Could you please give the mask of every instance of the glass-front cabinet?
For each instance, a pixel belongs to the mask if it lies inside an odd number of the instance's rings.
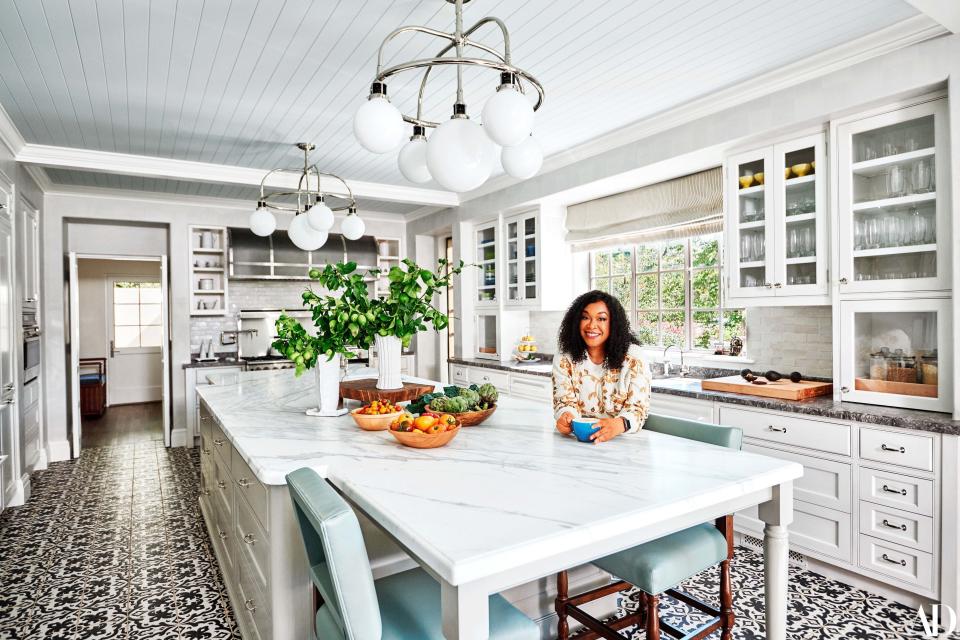
[[[943,157],[947,149],[946,101],[941,99],[837,126],[839,169],[838,200],[839,260],[837,274],[841,293],[945,290],[950,288],[949,223],[948,166]]]
[[[840,372],[841,400],[945,412],[952,412],[952,379],[951,300],[943,299],[875,300],[850,300],[840,302],[840,334],[841,354]]]
[[[827,302],[829,297],[827,278],[826,172],[824,134],[818,133],[727,158],[726,168],[726,219],[727,255],[726,264],[728,299],[745,306],[776,298],[777,304],[814,304]]]
[[[477,329],[476,332],[476,358],[500,360],[499,343],[499,315],[495,313],[481,313],[476,316]]]
[[[498,252],[497,247],[497,220],[477,227],[475,232],[476,242],[476,262],[478,275],[477,292],[477,306],[487,305],[491,306],[497,303]]]
[[[538,299],[538,265],[539,261],[538,248],[537,217],[536,212],[509,217],[504,220],[505,236],[506,294],[506,304],[520,304],[534,302]]]

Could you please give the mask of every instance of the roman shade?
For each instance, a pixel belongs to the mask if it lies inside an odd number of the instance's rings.
[[[722,228],[723,199],[722,194],[722,169],[719,167],[621,193],[569,206],[566,219],[566,240],[578,251],[649,242],[719,232]]]

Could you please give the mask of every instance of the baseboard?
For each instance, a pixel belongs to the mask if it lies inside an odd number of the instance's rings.
[[[47,458],[51,462],[70,460],[71,458],[70,442],[66,440],[57,440],[55,441],[49,441],[45,449]]]
[[[171,433],[171,447],[187,447],[186,428],[174,428]]]
[[[24,473],[19,480],[19,491],[22,493],[23,503],[25,503],[29,500],[32,493],[32,485],[30,475],[29,473]]]
[[[34,471],[40,471],[48,469],[48,452],[46,447],[40,447],[38,453],[38,461],[34,467]]]

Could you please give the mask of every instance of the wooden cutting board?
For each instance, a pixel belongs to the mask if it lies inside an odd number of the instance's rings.
[[[760,378],[768,383],[764,385],[756,385],[748,382],[740,376],[729,376],[703,380],[701,385],[704,390],[718,391],[736,393],[790,400],[800,400],[819,396],[832,394],[832,383],[802,380],[798,383],[794,383],[787,379],[782,379],[773,383]]]

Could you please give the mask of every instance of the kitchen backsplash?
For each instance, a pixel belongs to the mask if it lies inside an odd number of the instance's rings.
[[[796,370],[808,376],[832,377],[832,315],[830,306],[812,306],[808,307],[766,307],[750,308],[745,311],[746,325],[746,341],[745,348],[747,356],[756,362],[748,368],[764,371],[770,369],[786,372]],[[546,353],[557,353],[557,334],[564,315],[562,311],[530,312],[529,330],[537,341],[539,350]],[[726,368],[740,368],[734,365]],[[675,353],[671,358],[676,359]]]
[[[244,309],[277,308],[292,310],[303,310],[301,296],[309,283],[305,281],[256,281],[230,280],[228,286],[230,311],[224,316],[191,317],[191,352],[199,351],[201,341],[212,339],[215,351],[226,352],[236,351],[236,345],[227,346],[219,344],[221,331],[237,329],[235,312]]]

